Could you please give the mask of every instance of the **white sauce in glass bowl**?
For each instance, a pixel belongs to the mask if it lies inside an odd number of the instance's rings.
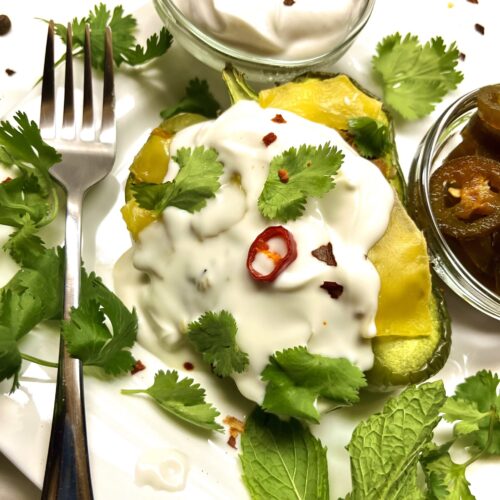
[[[370,338],[376,333],[374,321],[380,284],[378,273],[365,255],[386,230],[394,200],[392,189],[378,169],[370,162],[362,158],[332,129],[309,121],[289,112],[262,108],[256,102],[240,101],[216,119],[192,126],[176,134],[171,147],[172,156],[180,148],[202,145],[216,149],[223,164],[222,187],[204,209],[194,214],[172,207],[166,209],[161,220],[142,231],[134,250],[134,266],[149,275],[149,284],[142,288],[139,304],[148,319],[149,327],[141,329],[138,341],[157,350],[158,342],[167,350],[180,345],[187,324],[206,312],[227,310],[234,316],[238,326],[237,342],[241,349],[249,354],[249,366],[245,372],[234,376],[238,388],[245,397],[259,403],[263,400],[265,385],[259,378],[272,353],[301,345],[313,353],[333,357],[346,357],[365,371],[373,365],[373,356]],[[329,142],[341,149],[346,157],[335,179],[336,187],[321,199],[309,198],[303,217],[282,225],[292,233],[297,244],[298,258],[272,282],[259,284],[251,278],[246,267],[248,250],[254,240],[264,229],[277,223],[263,218],[258,209],[257,201],[265,182],[271,160],[289,148],[307,144],[319,146]],[[311,251],[331,241],[338,266],[329,266],[312,256]],[[336,300],[320,287],[324,281],[334,281],[345,287],[342,295]],[[267,147],[262,140],[270,131],[277,135],[277,140]],[[167,179],[173,179],[179,168],[171,159]],[[277,113],[283,116],[287,123],[272,122]],[[233,181],[236,175],[241,177],[241,185]]]
[[[228,45],[256,55],[285,60],[297,60],[306,59],[326,54],[342,42],[358,20],[365,4],[365,0],[296,0],[293,5],[285,5],[283,0],[172,0],[184,16],[203,32]]]

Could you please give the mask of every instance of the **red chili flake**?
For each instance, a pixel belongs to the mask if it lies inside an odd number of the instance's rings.
[[[311,254],[317,259],[325,263],[329,266],[338,266],[334,255],[332,245],[330,241],[327,245],[323,245],[312,251]]]
[[[331,298],[336,299],[337,299],[342,295],[344,287],[338,283],[329,281],[326,281],[319,287],[327,291]]]
[[[291,6],[296,2],[293,0],[284,0],[284,2],[283,2],[285,6]]]
[[[277,137],[272,131],[262,138],[262,140],[266,147],[267,147],[271,144],[276,141]]]
[[[465,61],[466,57],[466,55],[465,54],[461,52],[459,55],[459,59],[462,61]]]
[[[183,364],[183,368],[188,371],[192,371],[194,369],[194,365],[190,362],[186,362]]]
[[[280,114],[276,114],[272,120],[273,122],[281,124],[286,123],[287,123],[283,116]]]
[[[479,34],[484,35],[485,31],[485,27],[478,23],[477,23],[474,25],[475,29]]]
[[[288,183],[289,179],[288,171],[285,169],[279,169],[278,171],[278,175],[281,182],[284,183]]]
[[[16,72],[13,70],[9,68],[7,68],[6,70],[5,68],[5,73],[9,76],[11,76],[15,74]]]
[[[11,23],[10,18],[6,15],[1,14],[3,15],[0,15],[0,36],[3,36],[10,32],[11,27]]]
[[[140,361],[142,360],[137,360],[134,366],[131,371],[131,375],[133,375],[137,373],[146,369],[146,366]]]
[[[235,417],[231,416],[226,416],[223,421],[223,423],[229,426],[229,433],[230,435],[227,442],[228,445],[235,449],[237,449],[236,445],[236,441],[239,435],[244,432],[244,423],[240,420]]]
[[[480,2],[477,0],[467,0],[468,2],[473,4],[477,4]]]
[[[12,178],[10,177],[6,177],[0,184],[8,183],[8,182],[12,181]]]

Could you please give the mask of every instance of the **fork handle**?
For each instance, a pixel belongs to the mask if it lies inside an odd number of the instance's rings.
[[[60,341],[59,361],[52,426],[41,500],[93,500],[87,445],[82,365],[79,360],[71,357],[66,348],[62,335]],[[73,192],[68,194],[67,203],[65,238],[65,274],[64,297],[64,320],[70,319],[71,309],[79,305],[81,274],[81,215],[84,192]]]

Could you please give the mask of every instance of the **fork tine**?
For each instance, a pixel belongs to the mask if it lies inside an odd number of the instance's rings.
[[[81,134],[82,139],[87,140],[93,140],[95,137],[93,105],[92,82],[92,69],[91,52],[90,29],[89,24],[86,24],[85,29],[84,54],[84,82],[83,105],[82,125]]]
[[[54,72],[54,24],[52,20],[48,23],[48,30],[46,47],[44,64],[42,90],[41,95],[40,122],[40,127],[43,137],[48,138],[54,137],[55,133],[55,95]]]
[[[114,93],[114,81],[112,37],[112,33],[110,27],[107,27],[105,33],[105,45],[104,68],[103,104],[102,111],[102,118],[100,136],[101,142],[114,143],[116,134],[114,107],[114,102],[115,98]]]
[[[68,23],[67,30],[66,52],[65,69],[65,84],[64,99],[63,122],[63,133],[66,139],[74,138],[74,102],[73,79],[72,39],[72,32],[71,23]]]

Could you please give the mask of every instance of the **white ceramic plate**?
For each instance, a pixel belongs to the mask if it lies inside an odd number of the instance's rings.
[[[237,453],[226,444],[227,437],[197,432],[167,416],[147,400],[119,395],[120,388],[149,386],[157,369],[165,368],[165,363],[137,345],[133,354],[148,367],[135,376],[109,381],[86,377],[86,398],[93,479],[96,499],[223,498],[244,499],[248,496],[241,482]],[[158,113],[162,107],[179,99],[188,80],[195,76],[207,78],[220,101],[228,103],[219,76],[190,57],[177,45],[169,53],[141,71],[122,69],[117,76],[118,151],[114,172],[88,196],[85,211],[83,255],[88,269],[94,269],[112,287],[112,266],[131,244],[119,212],[129,163],[159,118]],[[440,34],[448,44],[455,39],[466,58],[460,66],[466,77],[457,91],[449,96],[430,117],[415,123],[396,122],[397,138],[402,167],[407,172],[418,143],[431,123],[451,100],[475,87],[500,81],[500,70],[496,63],[500,38],[496,24],[500,16],[500,4],[495,0],[482,0],[476,5],[463,0],[452,2],[444,0],[378,0],[371,20],[351,50],[332,70],[346,72],[375,92],[380,91],[370,75],[370,60],[378,40],[396,31],[418,34],[423,41]],[[63,22],[86,13],[93,2],[86,0],[77,2],[24,0],[1,7],[13,20],[13,32],[0,40],[0,116],[7,117],[17,109],[26,110],[34,120],[38,118],[38,89],[30,90],[41,71],[46,27],[36,17],[51,18]],[[0,383],[0,450],[36,485],[41,486],[52,413],[55,371],[27,363],[23,367],[20,390],[8,395],[9,383]],[[478,313],[448,293],[449,305],[453,321],[453,349],[447,365],[439,375],[450,390],[465,377],[483,368],[500,371],[500,324]],[[313,430],[328,447],[332,499],[349,492],[349,464],[345,446],[356,423],[381,405],[381,401],[367,403],[326,417],[321,426]],[[167,493],[139,483],[135,471],[142,455],[152,449],[180,451],[186,458],[186,486],[178,492]],[[188,373],[207,388],[207,398],[216,404],[222,415],[244,417],[250,408],[235,392],[231,384],[220,384],[200,370]],[[471,467],[468,474],[473,491],[480,500],[497,498],[495,471],[500,462],[483,460]],[[47,359],[56,359],[57,332],[48,326],[25,338],[21,350]],[[159,29],[160,23],[150,2],[143,0],[122,0],[125,10],[134,13],[139,21],[141,38]],[[5,255],[0,257],[0,285],[8,279],[16,269]],[[43,234],[48,243],[57,244],[61,237],[61,225],[56,223]],[[482,36],[474,28],[476,22],[486,27]],[[4,72],[5,67],[14,69],[17,73],[9,78]],[[2,227],[0,237],[5,240],[9,231]],[[185,359],[178,359],[175,365],[181,365]]]

